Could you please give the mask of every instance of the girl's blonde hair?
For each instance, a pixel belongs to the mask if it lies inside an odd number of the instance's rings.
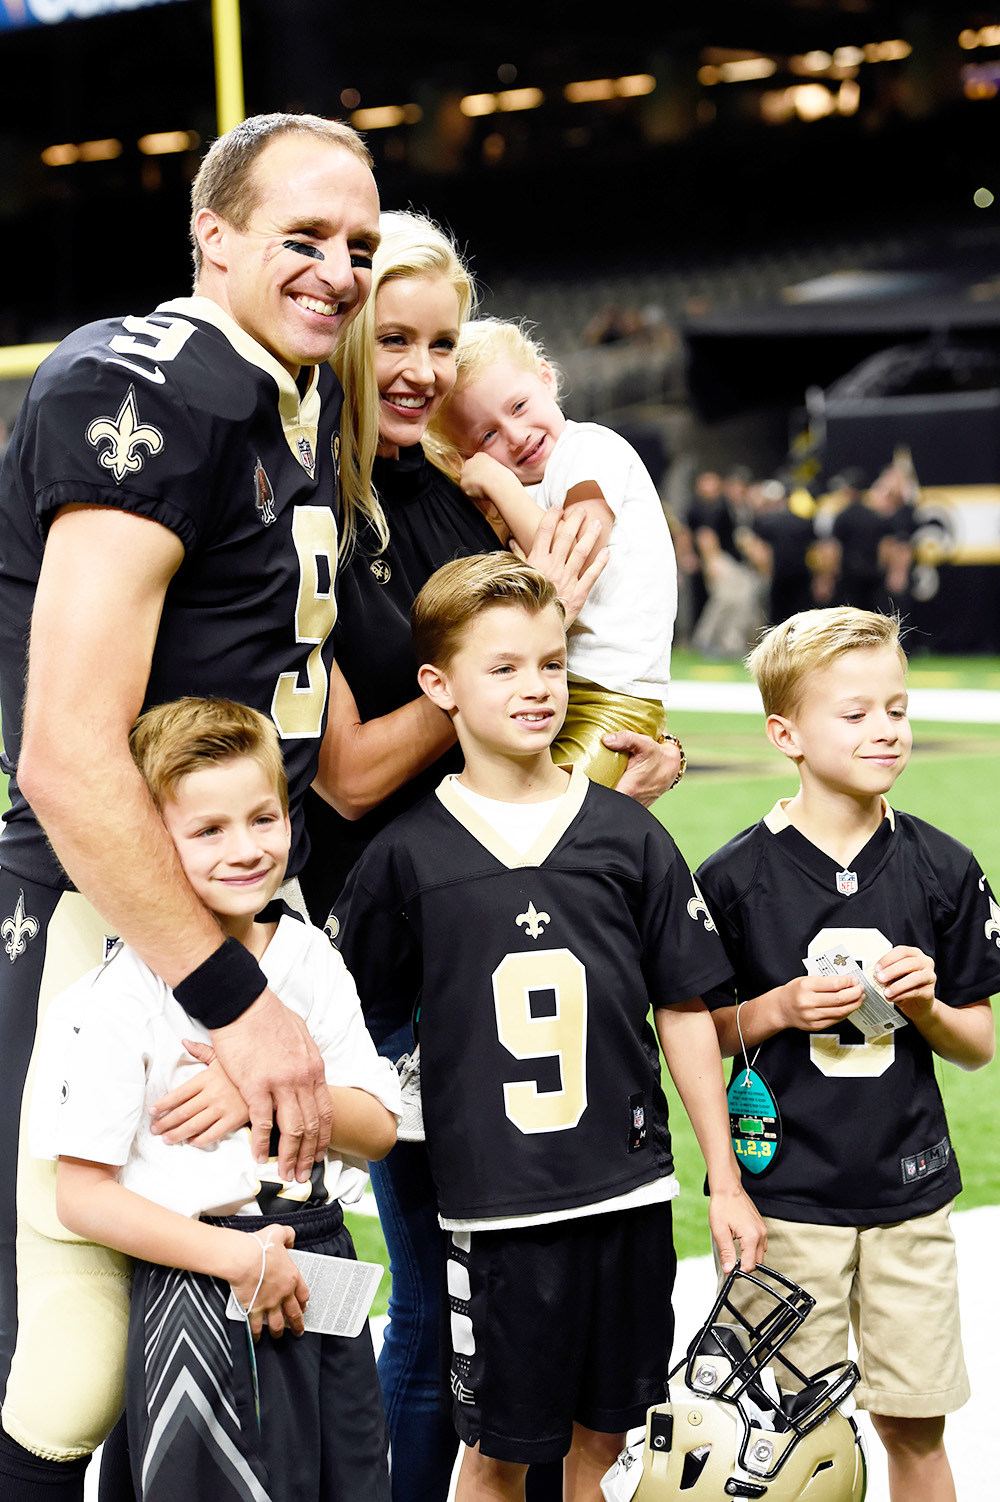
[[[383,549],[388,541],[388,527],[370,478],[379,438],[379,396],[375,368],[375,351],[378,293],[384,282],[405,277],[441,276],[457,293],[459,323],[469,318],[478,298],[471,272],[451,237],[428,217],[415,212],[385,212],[380,217],[381,241],[373,257],[371,293],[352,323],[331,361],[344,389],[345,397],[341,426],[340,487],[343,510],[343,554],[348,554],[353,544],[358,512],[368,517]]]
[[[541,343],[533,337],[532,326],[524,322],[506,321],[493,318],[482,318],[463,323],[456,352],[458,374],[454,392],[458,393],[502,359],[508,359],[516,366],[540,377],[545,365],[552,371],[558,392],[560,374],[557,367],[549,360]],[[449,476],[458,480],[465,456],[447,435],[447,400],[430,421],[424,441],[424,447],[432,461]]]

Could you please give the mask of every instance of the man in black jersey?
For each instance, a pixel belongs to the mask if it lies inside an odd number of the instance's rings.
[[[127,748],[128,729],[142,707],[184,694],[233,696],[271,715],[281,732],[293,806],[292,875],[305,855],[298,805],[313,776],[326,716],[334,618],[339,388],[325,361],[369,292],[371,257],[378,239],[378,200],[367,151],[350,128],[309,116],[263,116],[245,121],[212,147],[193,186],[194,297],[164,304],[146,317],[107,320],[71,335],[37,372],[6,457],[0,493],[0,689],[12,808],[0,845],[0,917],[6,948],[0,1009],[0,1048],[6,1067],[4,1163],[14,1164],[18,1102],[35,1028],[36,1001],[101,958],[102,935],[121,934],[212,1031],[219,1057],[249,1104],[257,1156],[265,1156],[272,1118],[280,1128],[282,1174],[304,1179],[329,1138],[330,1115],[321,1059],[301,1023],[267,987],[258,966],[235,952],[189,888]],[[24,1278],[14,1305],[11,1184],[0,1207],[4,1229],[1,1376],[17,1337],[0,1434],[0,1499],[79,1499],[86,1457],[114,1418],[121,1386],[116,1365],[124,1287],[103,1272],[100,1249],[67,1245],[35,1163],[22,1154],[18,1183],[18,1270]],[[48,1402],[44,1378],[55,1367],[70,1372],[76,1359],[81,1375],[71,1401]],[[92,1308],[80,1285],[101,1290]],[[96,1276],[75,1278],[80,1262]]]

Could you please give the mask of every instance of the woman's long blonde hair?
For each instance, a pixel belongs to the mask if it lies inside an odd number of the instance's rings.
[[[381,242],[373,258],[371,291],[331,361],[345,391],[341,428],[340,485],[343,512],[342,556],[349,554],[355,538],[358,513],[368,517],[383,549],[388,542],[388,526],[371,479],[379,434],[379,395],[375,371],[376,307],[380,286],[389,279],[416,276],[441,276],[454,288],[458,298],[459,325],[470,317],[476,302],[476,291],[469,268],[450,236],[428,217],[412,212],[384,212],[380,217]]]

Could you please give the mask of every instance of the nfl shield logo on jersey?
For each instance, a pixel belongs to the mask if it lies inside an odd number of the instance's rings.
[[[312,447],[308,438],[303,435],[296,438],[296,445],[300,460],[303,466],[308,472],[311,478],[314,476],[315,465]]]
[[[858,891],[858,879],[856,873],[847,869],[836,872],[836,884],[838,892],[845,897],[853,896]]]

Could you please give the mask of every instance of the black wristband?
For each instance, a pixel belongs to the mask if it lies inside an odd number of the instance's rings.
[[[242,1015],[267,987],[268,982],[256,960],[247,948],[234,938],[228,936],[220,947],[172,990],[184,1010],[210,1030],[227,1025]]]

